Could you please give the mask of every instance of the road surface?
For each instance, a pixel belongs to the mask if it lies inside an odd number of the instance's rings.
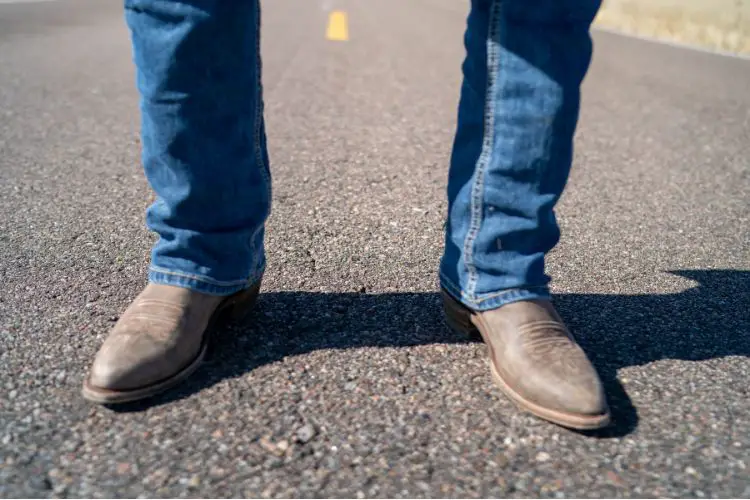
[[[750,496],[750,313],[750,62],[598,33],[593,67],[586,81],[574,171],[558,212],[565,237],[549,261],[559,308],[603,374],[616,424],[598,435],[574,433],[521,414],[492,386],[482,347],[450,332],[442,323],[436,273],[441,250],[447,164],[455,118],[466,4],[452,0],[276,0],[265,2],[263,52],[275,200],[268,233],[269,268],[258,310],[247,323],[226,328],[211,359],[188,385],[155,401],[118,412],[84,403],[78,391],[91,359],[117,316],[143,285],[152,236],[143,228],[143,212],[152,197],[139,165],[138,115],[129,45],[118,1],[66,0],[0,4],[0,496],[316,496],[465,497],[488,496]],[[346,13],[346,32],[328,27],[334,9]]]

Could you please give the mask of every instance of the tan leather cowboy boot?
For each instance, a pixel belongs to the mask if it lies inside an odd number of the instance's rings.
[[[127,309],[115,325],[96,356],[89,375],[83,384],[82,395],[89,401],[108,404],[129,402],[146,398],[166,390],[182,381],[195,371],[205,357],[210,333],[220,320],[239,316],[253,306],[259,293],[260,284],[228,297],[213,296],[174,286],[149,284]]]
[[[517,405],[537,416],[565,427],[582,430],[601,428],[609,423],[610,415],[599,376],[584,352],[577,344],[550,302],[545,300],[535,300],[514,302],[493,310],[482,312],[470,310],[443,290],[443,299],[447,322],[453,329],[469,335],[480,334],[488,347],[491,371],[495,384]]]

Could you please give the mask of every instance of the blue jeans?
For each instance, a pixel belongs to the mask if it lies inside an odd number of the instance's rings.
[[[556,245],[560,235],[553,211],[568,178],[580,99],[579,90],[592,56],[589,28],[601,0],[472,0],[465,40],[467,52],[456,133],[448,180],[449,207],[444,255],[440,265],[441,286],[472,309],[487,310],[518,300],[549,297],[548,278],[544,271],[544,255]],[[125,0],[126,18],[131,31],[141,100],[143,161],[146,175],[158,198],[147,213],[147,225],[160,236],[152,252],[150,282],[187,287],[206,293],[228,296],[259,281],[265,267],[264,226],[271,207],[271,181],[264,128],[260,52],[260,16],[258,0]]]
[[[143,160],[146,176],[157,197],[147,214],[147,226],[160,236],[153,249],[149,278],[152,283],[176,285],[215,295],[229,295],[251,286],[261,278],[265,266],[264,241],[264,224],[270,212],[271,180],[264,128],[260,52],[260,16],[258,0],[125,0],[126,20],[131,31],[138,86],[141,98]]]
[[[601,0],[473,0],[465,40],[467,54],[463,67],[464,76],[448,184],[449,205],[444,255],[441,263],[440,276],[442,288],[473,310],[490,310],[514,301],[549,298],[549,280],[544,269],[545,256],[557,243],[561,234],[553,211],[567,181],[572,159],[574,134],[579,112],[580,86],[589,66],[592,50],[589,29]]]

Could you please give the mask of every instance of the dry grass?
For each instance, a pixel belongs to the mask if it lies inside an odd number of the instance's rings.
[[[734,4],[724,5],[722,9],[717,9],[718,5],[714,4],[712,8],[702,8],[694,3],[686,2],[680,5],[660,5],[653,1],[622,0],[617,2],[608,2],[602,8],[597,19],[598,25],[630,33],[675,41],[733,53],[750,54],[750,13],[747,9],[747,5],[741,1]]]

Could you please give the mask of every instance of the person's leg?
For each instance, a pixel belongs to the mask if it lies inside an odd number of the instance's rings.
[[[574,134],[579,112],[580,86],[589,66],[592,50],[589,28],[599,6],[599,0],[545,0],[537,3],[520,0],[473,0],[465,40],[467,50],[458,122],[450,168],[448,188],[449,207],[445,248],[440,275],[449,320],[455,327],[465,330],[477,327],[493,349],[495,377],[516,400],[525,398],[559,413],[582,415],[578,421],[569,415],[567,426],[602,426],[606,410],[597,376],[581,351],[571,340],[549,301],[549,279],[544,270],[545,255],[557,244],[560,234],[553,210],[565,187],[572,160]],[[534,338],[545,339],[545,353],[529,350]],[[515,360],[499,359],[514,350]],[[524,405],[536,413],[544,413],[528,404]]]
[[[544,271],[544,256],[558,243],[559,233],[553,209],[563,190],[571,166],[573,139],[578,115],[580,86],[592,55],[589,26],[600,0],[551,0],[540,2],[524,2],[520,0],[473,0],[466,35],[467,53],[457,129],[451,162],[448,188],[449,208],[445,255],[441,265],[441,284],[470,308],[487,311],[515,300],[549,297],[548,278]]]
[[[228,295],[248,287],[260,279],[265,262],[263,248],[263,225],[270,208],[270,179],[264,133],[259,46],[259,0],[235,1],[203,0],[126,0],[127,19],[132,35],[142,113],[143,160],[147,177],[158,197],[148,212],[147,225],[160,236],[153,250],[150,277],[152,283],[183,286],[209,294]]]
[[[108,403],[137,399],[160,391],[184,378],[199,364],[205,352],[207,330],[220,311],[253,303],[264,268],[264,224],[270,210],[271,186],[265,138],[261,84],[259,1],[187,0],[125,0],[126,20],[131,32],[141,102],[143,163],[146,175],[157,197],[147,214],[147,225],[160,237],[153,248],[148,287],[123,314],[97,356],[83,391],[87,398]]]

